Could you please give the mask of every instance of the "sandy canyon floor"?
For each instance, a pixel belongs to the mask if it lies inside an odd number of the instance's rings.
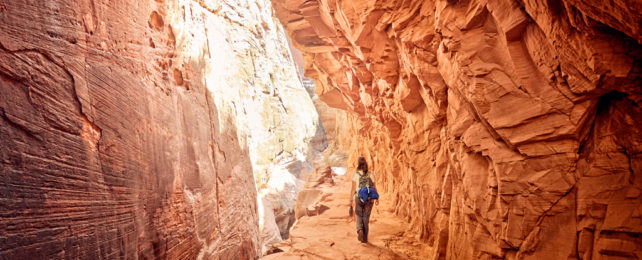
[[[290,238],[274,246],[284,251],[267,255],[261,259],[269,260],[274,259],[427,259],[430,255],[430,248],[418,241],[413,232],[407,230],[406,222],[392,213],[392,203],[382,196],[381,203],[373,208],[370,223],[371,231],[367,243],[358,242],[355,227],[355,222],[353,218],[348,216],[349,207],[347,203],[349,197],[350,183],[346,176],[333,176],[336,184],[323,184],[315,188],[323,192],[320,202],[321,208],[319,215],[301,217],[290,231]]]

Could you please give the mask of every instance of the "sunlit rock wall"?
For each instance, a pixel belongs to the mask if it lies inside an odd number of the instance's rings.
[[[269,1],[196,1],[180,0],[158,1],[29,1],[0,1],[0,259],[76,259],[134,258],[155,259],[249,259],[260,255],[261,246],[256,181],[270,174],[265,165],[289,161],[304,160],[311,150],[306,144],[317,132],[318,117],[295,72],[281,27],[272,16],[272,10]]]
[[[327,147],[323,152],[323,166],[340,167],[345,167],[348,151],[346,148],[351,140],[350,135],[351,134],[347,126],[347,111],[331,107],[321,100],[315,92],[313,97],[313,101],[324,129],[327,142]]]
[[[331,107],[321,100],[316,92],[316,88],[314,80],[304,75],[306,63],[300,50],[296,49],[289,40],[289,46],[298,73],[305,88],[311,97],[319,117],[320,122],[324,135],[323,135],[327,145],[324,150],[319,162],[319,167],[324,168],[328,166],[344,167],[347,159],[347,151],[343,149],[349,141],[349,132],[346,125],[347,115],[345,110]]]
[[[311,99],[298,76],[288,45],[285,32],[277,19],[272,16],[271,2],[266,0],[258,1],[214,1],[201,3],[217,15],[202,21],[198,18],[188,19],[183,28],[187,45],[201,45],[210,46],[203,55],[207,57],[209,75],[205,80],[214,83],[210,89],[215,100],[228,105],[235,122],[241,143],[247,144],[251,161],[258,194],[258,207],[261,251],[265,251],[268,244],[282,241],[293,221],[294,207],[297,192],[302,188],[304,175],[315,170],[310,161],[325,148],[325,137],[319,123],[319,118]],[[209,37],[198,39],[189,35],[203,35],[203,31]]]
[[[385,193],[381,199],[396,201],[394,211],[407,219],[419,239],[425,240],[434,258],[464,259],[489,258],[548,259],[624,257],[635,258],[642,254],[641,189],[642,96],[640,32],[641,6],[639,1],[555,1],[533,0],[408,1],[272,0],[277,14],[307,62],[306,75],[314,79],[321,99],[331,106],[349,111],[348,125],[353,136],[349,146],[348,166],[353,168],[358,156],[365,156],[380,181],[378,185]]]

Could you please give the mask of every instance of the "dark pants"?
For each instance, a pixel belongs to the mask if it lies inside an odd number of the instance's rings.
[[[364,238],[367,238],[369,231],[369,220],[372,209],[374,204],[373,200],[368,201],[363,203],[357,198],[355,198],[355,205],[356,223],[357,233],[360,230],[364,230]]]

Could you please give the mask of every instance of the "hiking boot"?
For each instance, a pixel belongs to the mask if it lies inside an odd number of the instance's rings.
[[[359,230],[358,233],[358,240],[363,243],[365,243],[364,238],[364,232],[363,230]]]

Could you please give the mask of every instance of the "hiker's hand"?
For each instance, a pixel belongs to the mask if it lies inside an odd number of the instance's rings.
[[[375,200],[375,205],[378,205],[379,203],[379,201],[377,200]]]

